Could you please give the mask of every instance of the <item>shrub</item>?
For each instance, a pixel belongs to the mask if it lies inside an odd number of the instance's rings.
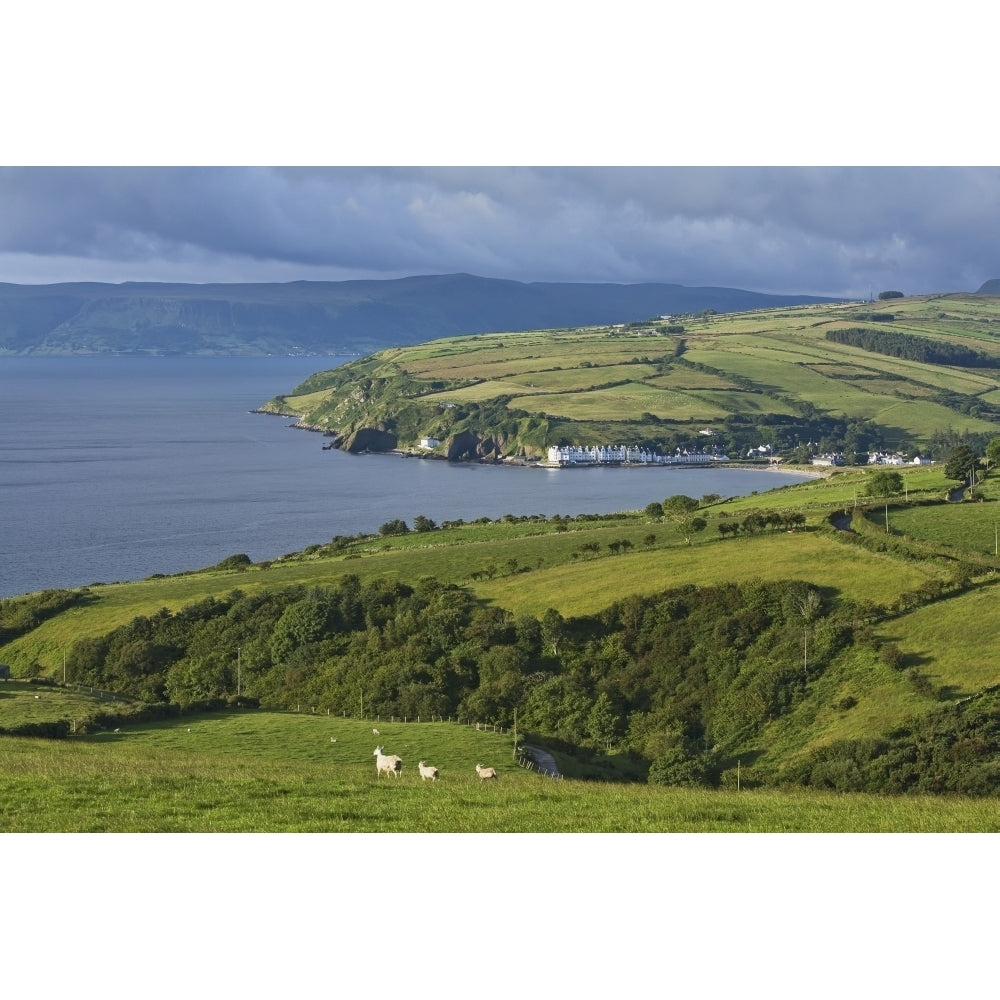
[[[711,771],[707,761],[703,758],[690,756],[680,747],[675,747],[653,760],[649,768],[648,783],[661,785],[694,787],[709,784]]]
[[[892,669],[897,670],[901,669],[903,660],[903,655],[898,646],[892,643],[884,643],[879,650],[880,657],[884,663]]]
[[[400,519],[393,519],[382,524],[379,528],[379,534],[385,536],[402,535],[408,533],[409,529],[405,522]]]
[[[239,553],[227,557],[221,561],[216,565],[216,569],[223,570],[243,570],[253,565],[252,561],[246,553]]]

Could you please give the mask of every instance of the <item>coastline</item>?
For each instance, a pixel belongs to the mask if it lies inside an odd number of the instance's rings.
[[[378,454],[422,460],[439,461],[457,464],[473,464],[545,469],[550,470],[574,470],[600,468],[636,469],[643,468],[662,468],[666,469],[693,468],[731,469],[741,471],[772,472],[776,474],[822,479],[830,475],[829,471],[813,466],[790,466],[772,462],[751,464],[733,461],[677,462],[598,462],[561,465],[542,459],[537,460],[512,457],[497,459],[451,459],[437,452],[408,448],[393,448],[382,451],[344,452],[357,455]],[[323,445],[323,450],[339,449],[340,436],[326,429],[303,423],[299,414],[258,408],[248,411],[253,414],[282,417],[297,421],[289,426],[294,429],[320,434],[331,439],[331,443]]]
[[[788,466],[773,464],[754,464],[729,461],[722,462],[646,463],[617,463],[613,462],[561,465],[545,461],[510,457],[501,459],[482,459],[478,461],[467,459],[452,460],[441,454],[403,449],[391,449],[385,452],[365,452],[359,454],[385,454],[405,458],[415,458],[419,460],[449,462],[456,464],[475,464],[564,471],[575,471],[595,469],[620,469],[624,470],[658,468],[666,470],[689,469],[728,469],[738,471],[769,472],[774,474],[819,479],[827,478],[830,473],[812,466]]]

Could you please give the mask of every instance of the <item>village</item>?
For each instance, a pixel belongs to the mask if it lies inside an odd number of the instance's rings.
[[[679,449],[672,455],[660,455],[646,448],[635,446],[611,445],[607,446],[551,446],[548,450],[546,462],[540,464],[553,467],[612,464],[668,465],[683,464],[705,464],[729,461],[729,455],[715,451],[710,452]]]

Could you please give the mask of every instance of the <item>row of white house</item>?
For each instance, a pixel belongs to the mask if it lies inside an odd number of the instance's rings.
[[[923,465],[932,464],[930,460],[919,456],[914,457],[909,462],[897,453],[871,452],[868,456],[868,464],[887,465],[897,466],[909,464],[916,465]],[[846,465],[845,456],[841,453],[825,453],[811,458],[811,464],[817,466],[841,466]]]
[[[683,464],[703,464],[707,462],[729,461],[728,456],[724,454],[691,451],[679,449],[674,455],[664,456],[638,446],[610,445],[612,446],[551,446],[548,450],[547,464],[560,466],[607,464],[651,464],[660,465]]]
[[[923,458],[919,455],[908,461],[902,456],[897,453],[871,452],[868,458],[868,464],[893,465],[903,465],[907,464],[918,465],[924,465],[933,464],[931,460]]]

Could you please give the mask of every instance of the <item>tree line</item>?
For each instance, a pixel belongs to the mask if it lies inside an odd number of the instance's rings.
[[[942,365],[978,368],[997,368],[997,360],[988,354],[955,344],[889,330],[855,327],[851,328],[827,330],[825,335],[827,340],[902,359]]]

